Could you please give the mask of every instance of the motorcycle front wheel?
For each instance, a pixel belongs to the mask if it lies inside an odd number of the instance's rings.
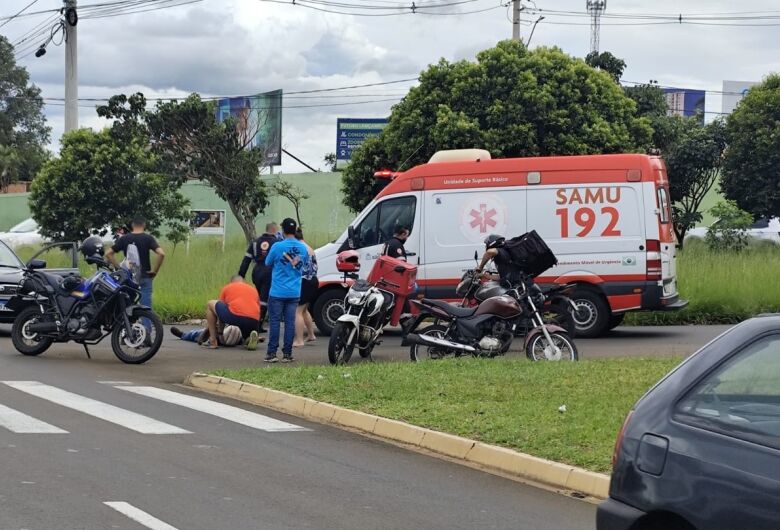
[[[558,361],[562,360],[569,361],[578,361],[578,351],[573,341],[568,334],[560,332],[554,332],[550,334],[552,345],[547,339],[543,333],[536,334],[526,347],[526,354],[529,359],[533,361]],[[556,353],[555,349],[553,345],[560,349],[560,354]]]
[[[151,310],[145,309],[136,311],[134,315],[129,318],[131,325],[131,332],[129,337],[122,319],[117,323],[112,331],[111,340],[112,349],[117,358],[127,364],[143,364],[152,358],[158,351],[162,344],[163,336],[163,326],[159,317]]]
[[[417,344],[413,344],[410,348],[410,361],[417,362],[428,360],[437,360],[445,357],[449,352],[445,349],[437,347]],[[422,330],[418,335],[441,339],[446,339],[448,327],[441,325],[435,324],[427,327]]]
[[[50,347],[53,342],[52,338],[42,337],[37,333],[29,331],[28,327],[32,324],[38,322],[42,315],[38,306],[29,306],[21,311],[17,316],[13,323],[11,336],[13,345],[17,351],[26,356],[37,356],[44,352]]]
[[[329,339],[328,348],[328,357],[330,364],[334,365],[347,364],[352,356],[354,347],[354,343],[346,344],[352,331],[353,327],[342,322],[337,322],[333,328]]]

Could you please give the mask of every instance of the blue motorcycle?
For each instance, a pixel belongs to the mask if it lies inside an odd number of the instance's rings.
[[[79,248],[89,265],[96,265],[97,271],[90,278],[84,279],[77,275],[63,277],[45,272],[46,262],[34,259],[27,263],[16,295],[8,301],[7,308],[17,312],[12,329],[12,342],[17,351],[27,356],[37,356],[44,352],[54,343],[75,342],[84,346],[86,354],[90,358],[89,345],[95,345],[111,334],[112,351],[122,361],[129,364],[141,364],[152,358],[160,348],[163,338],[163,327],[160,318],[148,307],[139,304],[140,289],[131,270],[123,268],[112,269],[103,256],[103,242],[99,237],[89,237]]]

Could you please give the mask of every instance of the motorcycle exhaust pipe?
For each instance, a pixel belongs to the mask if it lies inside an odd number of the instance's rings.
[[[406,336],[405,341],[410,344],[415,344],[435,347],[439,347],[463,352],[472,353],[477,352],[474,347],[450,341],[444,339],[436,338],[424,335],[414,334],[410,334]]]
[[[56,322],[35,322],[27,326],[27,331],[31,333],[50,333],[58,331],[58,327]]]

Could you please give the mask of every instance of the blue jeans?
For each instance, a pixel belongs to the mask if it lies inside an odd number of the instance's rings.
[[[146,306],[150,308],[152,307],[153,283],[153,278],[141,278],[140,285],[140,304]]]
[[[181,340],[196,342],[201,334],[205,331],[205,328],[196,328],[196,329],[186,332],[182,335]]]
[[[143,277],[140,282],[140,297],[139,304],[152,308],[153,283],[153,278]],[[151,330],[151,321],[144,317],[143,322],[144,327],[148,330]]]
[[[283,318],[284,323],[284,342],[282,351],[285,356],[291,356],[295,332],[295,314],[299,298],[277,298],[273,296],[269,297],[268,308],[270,325],[267,352],[268,356],[276,356],[279,345],[280,327]]]

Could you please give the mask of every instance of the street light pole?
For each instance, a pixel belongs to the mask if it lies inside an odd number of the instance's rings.
[[[76,10],[77,0],[63,0],[65,17],[64,23],[65,39],[65,104],[64,131],[67,132],[78,128],[78,60],[77,37],[77,28],[78,18]]]

